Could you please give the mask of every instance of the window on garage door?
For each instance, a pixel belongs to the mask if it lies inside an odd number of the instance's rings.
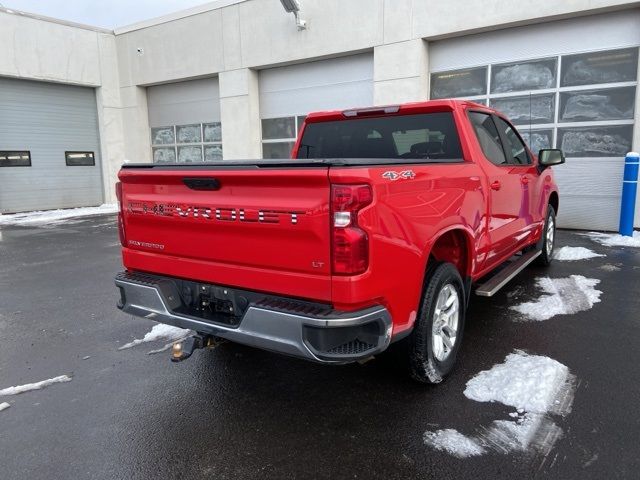
[[[95,166],[95,157],[94,152],[65,151],[65,162],[67,166]]]
[[[638,47],[564,55],[499,64],[485,65],[458,70],[431,73],[431,98],[463,98],[490,105],[503,113],[518,127],[525,141],[536,154],[541,149],[556,146],[563,149],[567,157],[620,157],[631,149],[635,98],[637,85]]]
[[[31,156],[30,151],[0,151],[0,167],[31,167]]]
[[[305,116],[303,115],[285,117],[262,119],[262,130],[263,158],[270,159],[276,159],[289,158],[295,143],[297,135],[304,122]]]
[[[222,139],[220,122],[212,122],[208,123],[197,123],[185,125],[175,125],[163,127],[155,127],[151,129],[151,139],[154,163],[186,163],[209,162],[222,160]]]

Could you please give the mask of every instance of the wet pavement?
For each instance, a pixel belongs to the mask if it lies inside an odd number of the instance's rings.
[[[473,298],[457,369],[442,385],[426,387],[410,382],[393,351],[363,365],[327,367],[227,343],[212,351],[197,351],[189,361],[172,365],[167,354],[147,355],[164,341],[119,351],[118,347],[150,331],[152,321],[132,318],[118,311],[113,276],[120,269],[119,244],[113,216],[73,220],[45,227],[0,227],[0,389],[69,374],[74,380],[19,395],[0,397],[12,405],[0,413],[0,470],[2,479],[303,478],[307,479],[378,478],[637,478],[640,467],[640,419],[637,412],[640,390],[640,249],[604,247],[574,232],[559,231],[559,245],[583,246],[608,256],[574,262],[554,262],[548,270],[530,267],[492,299]],[[496,419],[508,419],[513,408],[497,403],[480,403],[464,397],[465,384],[479,372],[502,362],[514,349],[550,357],[567,366],[577,381],[572,412],[554,420],[564,433],[547,454],[491,452],[483,456],[459,459],[424,444],[423,433],[449,427],[471,436]],[[525,322],[510,306],[537,298],[541,294],[535,282],[537,276],[564,277],[574,274],[600,280],[601,301],[586,311],[538,322]]]

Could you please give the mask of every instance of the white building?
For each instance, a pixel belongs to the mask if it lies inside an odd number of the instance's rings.
[[[137,162],[176,161],[287,156],[301,120],[308,111],[451,97],[470,98],[496,106],[518,123],[534,149],[555,144],[566,151],[567,164],[556,169],[561,189],[560,224],[568,228],[617,229],[624,152],[640,148],[638,53],[640,42],[640,9],[636,1],[608,0],[523,0],[512,4],[497,0],[459,0],[451,3],[425,0],[302,0],[302,15],[309,27],[299,31],[292,15],[285,13],[279,0],[219,0],[202,6],[110,31],[0,8],[0,213],[97,204],[114,201],[113,187],[120,164],[126,159]],[[635,222],[640,227],[640,201]]]

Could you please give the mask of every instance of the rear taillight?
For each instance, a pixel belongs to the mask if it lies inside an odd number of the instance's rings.
[[[358,226],[358,212],[371,203],[373,199],[372,191],[370,185],[332,185],[331,190],[332,245],[332,273],[338,275],[355,275],[367,271],[369,260],[369,241],[366,232]]]
[[[123,247],[126,247],[126,237],[124,223],[124,217],[123,213],[124,207],[123,208],[122,189],[122,183],[117,181],[115,187],[116,191],[116,195],[118,203],[118,215],[117,219],[118,225],[118,230],[120,242]]]

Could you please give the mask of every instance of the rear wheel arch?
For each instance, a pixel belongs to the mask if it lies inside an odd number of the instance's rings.
[[[558,213],[559,209],[559,196],[557,192],[556,191],[552,191],[549,197],[549,199],[548,204],[552,205],[556,214]]]
[[[470,298],[471,286],[471,279],[473,260],[475,254],[475,250],[473,246],[473,237],[467,230],[461,227],[454,227],[440,232],[428,252],[426,265],[424,269],[423,286],[423,292],[426,287],[426,282],[432,269],[442,263],[450,263],[455,266],[463,280],[465,291],[466,303],[468,304]]]
[[[436,239],[433,243],[428,253],[427,262],[425,273],[429,268],[429,264],[446,262],[451,263],[458,269],[460,275],[463,279],[470,276],[471,272],[472,259],[474,254],[473,244],[471,235],[464,228],[452,228],[439,233]]]

